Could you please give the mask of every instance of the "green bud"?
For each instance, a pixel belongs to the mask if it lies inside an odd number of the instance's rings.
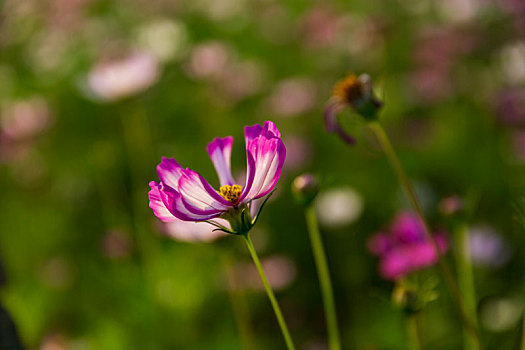
[[[292,192],[294,196],[298,203],[305,206],[309,205],[315,198],[319,191],[319,184],[316,178],[312,174],[306,173],[295,178],[292,184]]]

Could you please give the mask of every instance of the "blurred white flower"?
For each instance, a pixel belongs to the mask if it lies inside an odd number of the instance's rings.
[[[204,222],[193,222],[178,220],[178,219],[165,224],[165,233],[172,238],[176,240],[188,242],[210,242],[227,235],[227,234],[221,231],[213,231],[216,227]],[[218,219],[214,219],[214,221],[218,221],[224,225],[228,225],[225,220]]]
[[[335,228],[345,226],[355,221],[361,214],[363,210],[363,200],[359,193],[350,187],[342,187],[321,192],[318,197],[315,203],[316,212],[321,225]]]
[[[515,328],[520,321],[523,308],[523,304],[519,299],[506,297],[504,298],[491,298],[483,303],[480,309],[480,320],[485,329],[495,332],[504,332]]]
[[[160,19],[141,27],[138,31],[138,38],[137,38],[139,46],[156,57],[161,62],[166,62],[181,57],[186,50],[188,39],[187,31],[184,23],[174,20],[164,19]]]
[[[473,264],[477,265],[493,267],[499,267],[508,262],[511,256],[511,247],[501,234],[497,232],[493,227],[480,225],[469,228],[469,233],[470,253]]]
[[[145,52],[135,52],[121,59],[98,63],[89,73],[87,79],[88,87],[95,98],[104,101],[114,101],[140,92],[148,88],[156,82],[159,77],[160,71],[157,59],[152,54]]]
[[[525,82],[525,41],[518,41],[504,47],[501,52],[501,67],[506,78],[509,83],[513,84],[517,84]]]

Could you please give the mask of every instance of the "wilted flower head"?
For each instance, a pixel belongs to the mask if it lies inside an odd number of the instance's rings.
[[[157,167],[157,172],[161,183],[150,182],[151,189],[149,193],[150,207],[158,218],[165,222],[169,222],[177,218],[184,221],[209,222],[225,232],[237,234],[246,234],[256,222],[258,215],[252,220],[250,210],[253,200],[263,197],[271,193],[275,187],[280,176],[286,153],[286,149],[281,139],[281,135],[273,122],[265,121],[264,126],[256,125],[245,127],[245,134],[247,161],[247,173],[244,187],[234,182],[231,172],[230,159],[233,142],[233,137],[216,138],[208,145],[207,150],[217,172],[221,186],[217,192],[200,174],[188,168],[182,168],[175,159],[163,158],[161,163]],[[217,218],[225,219],[229,222],[230,228],[210,220]]]
[[[325,109],[324,114],[325,125],[328,132],[337,133],[343,140],[349,144],[354,144],[355,140],[352,136],[345,132],[337,119],[337,115],[347,106],[366,119],[370,120],[375,119],[379,110],[383,105],[376,97],[372,88],[372,82],[370,76],[366,74],[358,76],[351,74],[336,84],[333,90],[332,95]]]
[[[376,234],[369,239],[368,246],[370,252],[380,258],[379,270],[382,277],[389,280],[397,280],[412,272],[431,266],[437,263],[439,257],[432,243],[427,237],[424,231],[424,224],[418,216],[409,212],[402,212],[397,215],[391,224],[387,233],[381,232]],[[439,233],[434,236],[440,250],[444,253],[448,248],[448,241],[445,233]]]

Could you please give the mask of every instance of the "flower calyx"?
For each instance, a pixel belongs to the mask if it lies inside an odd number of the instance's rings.
[[[247,235],[248,233],[257,222],[264,207],[267,202],[276,189],[274,189],[267,195],[253,219],[251,216],[250,211],[252,203],[244,203],[239,206],[234,207],[222,214],[220,218],[229,222],[230,228],[210,220],[205,220],[217,228],[212,231],[221,231],[229,234],[240,235]],[[219,191],[219,194],[228,200],[224,195]],[[229,187],[240,186],[238,185],[234,185]],[[221,190],[227,186],[223,186],[220,190]]]

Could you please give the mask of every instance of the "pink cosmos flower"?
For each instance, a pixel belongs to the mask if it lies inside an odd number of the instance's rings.
[[[423,224],[418,216],[409,212],[402,212],[397,215],[391,224],[388,233],[380,232],[370,238],[368,242],[368,248],[370,252],[380,258],[379,271],[382,277],[388,280],[397,280],[407,275],[412,272],[434,265],[438,262],[438,256],[436,250],[430,240],[426,237]],[[442,253],[446,252],[448,248],[448,241],[445,233],[437,233],[434,236],[439,248]]]
[[[220,187],[218,191],[211,186],[200,174],[188,168],[182,168],[175,159],[163,158],[161,163],[157,167],[157,172],[161,182],[150,181],[149,206],[157,217],[164,222],[169,222],[177,219],[197,222],[206,221],[223,231],[236,234],[246,234],[256,222],[258,215],[252,220],[250,213],[250,209],[252,201],[270,194],[275,187],[279,179],[286,154],[286,149],[281,139],[281,135],[274,123],[270,121],[265,121],[264,126],[256,125],[244,127],[247,161],[247,174],[244,186],[235,183],[231,173],[230,159],[233,142],[233,137],[216,138],[208,145],[207,150],[219,177]],[[230,229],[218,223],[211,220],[216,218],[226,219],[230,224]]]

